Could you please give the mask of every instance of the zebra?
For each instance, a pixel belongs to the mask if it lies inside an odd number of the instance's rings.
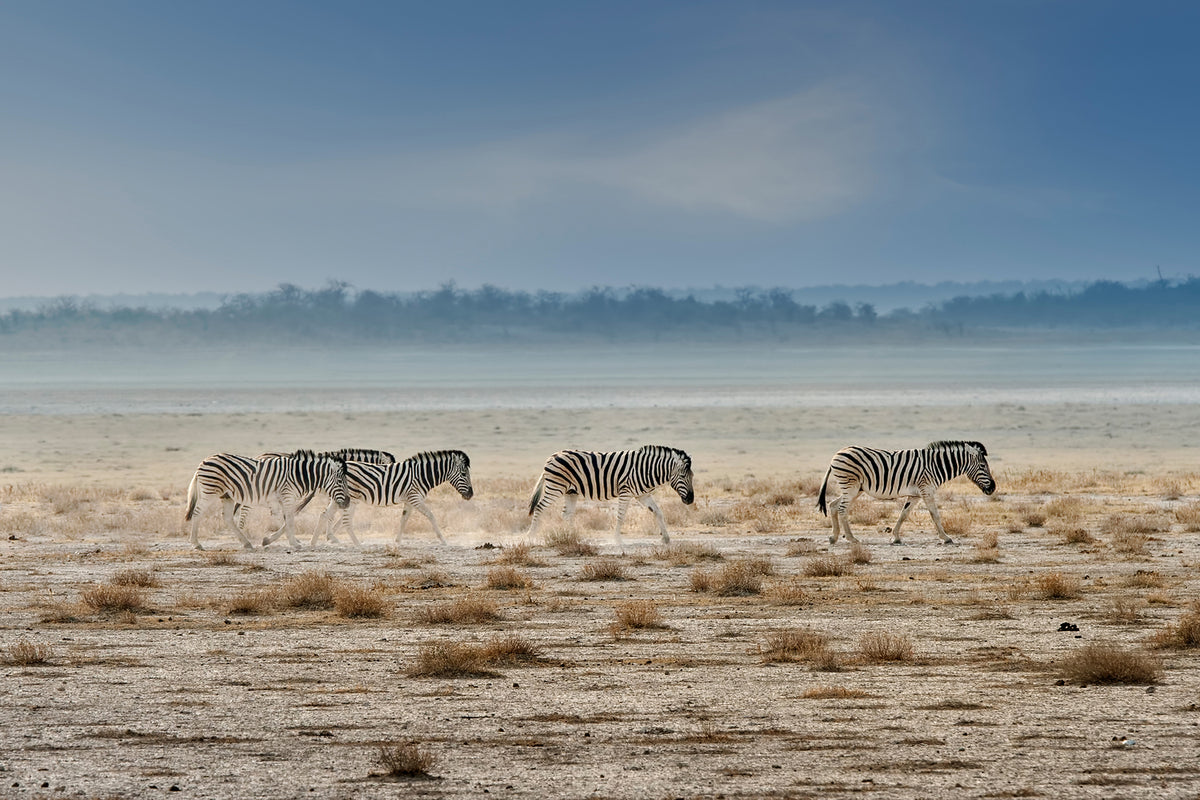
[[[388,464],[395,463],[396,459],[392,453],[383,450],[360,448],[343,448],[335,451],[326,451],[316,454],[320,457],[329,457],[340,458],[347,462],[354,461],[379,464]],[[248,507],[239,504],[235,506],[236,526],[244,530],[244,523],[249,511]],[[317,490],[313,489],[295,506],[294,513],[302,511],[314,497]],[[286,457],[293,454],[275,451],[258,454],[258,460]],[[273,510],[280,507],[278,498],[272,495],[269,500]],[[336,537],[330,532],[331,538],[336,542]],[[266,537],[264,537],[264,547],[268,542]]]
[[[346,479],[346,462],[339,457],[301,450],[286,456],[258,459],[226,453],[217,454],[203,460],[198,467],[188,487],[188,505],[184,519],[185,524],[191,521],[190,542],[197,549],[203,549],[197,538],[201,503],[209,496],[217,496],[222,502],[225,527],[235,534],[247,550],[254,546],[233,519],[240,506],[264,503],[277,496],[282,509],[284,523],[274,536],[286,533],[293,547],[298,547],[293,528],[293,520],[299,500],[304,496],[319,489],[328,493],[343,509],[349,501]]]
[[[663,514],[651,494],[659,485],[668,484],[677,492],[683,503],[689,505],[694,502],[692,463],[690,456],[681,449],[657,445],[647,445],[638,449],[612,452],[593,452],[577,450],[558,451],[548,459],[530,500],[529,514],[532,518],[529,534],[536,532],[541,514],[565,494],[564,517],[570,518],[579,496],[596,500],[619,499],[615,535],[616,544],[623,549],[620,531],[630,501],[636,499],[653,512],[659,525],[663,543],[669,543],[670,539]]]
[[[446,541],[432,513],[425,504],[425,498],[429,491],[443,483],[450,483],[466,501],[473,497],[469,456],[460,449],[422,452],[399,463],[383,464],[347,461],[347,482],[351,503],[358,501],[380,506],[404,504],[395,541],[400,543],[411,510],[415,508],[429,520],[438,539],[444,545]],[[336,541],[333,531],[334,516],[338,514],[332,501],[322,514],[313,535],[312,544],[316,543],[323,528],[329,525],[329,539]],[[341,514],[338,527],[344,526],[351,540],[357,547],[360,543],[353,531],[353,506],[349,504]],[[279,536],[276,532],[270,541]]]
[[[954,543],[944,530],[934,498],[936,487],[958,476],[965,475],[987,495],[995,493],[996,483],[988,467],[986,447],[977,441],[934,441],[924,448],[891,451],[855,446],[845,448],[834,454],[818,497],[817,506],[821,512],[831,517],[833,531],[829,543],[835,543],[842,529],[848,541],[857,542],[851,531],[846,509],[861,491],[881,499],[904,499],[899,518],[893,530],[893,544],[899,544],[901,527],[917,497],[924,500],[941,540],[947,544]],[[827,492],[831,479],[833,484],[828,505]]]

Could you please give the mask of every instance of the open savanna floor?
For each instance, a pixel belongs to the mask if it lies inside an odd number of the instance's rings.
[[[610,505],[583,503],[572,524],[547,524],[534,541],[523,539],[529,478],[476,479],[476,499],[466,503],[442,486],[431,504],[451,544],[437,545],[424,519],[414,519],[403,543],[392,542],[398,511],[362,509],[355,516],[363,548],[307,542],[318,512],[310,509],[299,519],[305,547],[243,550],[207,516],[200,530],[206,551],[191,550],[180,530],[184,487],[12,483],[0,492],[0,797],[143,797],[174,792],[186,797],[571,797],[1180,797],[1200,791],[1200,474],[998,470],[1000,492],[988,499],[960,480],[940,494],[944,522],[957,545],[938,545],[926,512],[914,509],[901,546],[889,546],[896,504],[859,499],[850,512],[862,545],[829,545],[827,523],[814,509],[816,482],[711,478],[690,510],[661,492],[674,539],[665,547],[645,509],[630,509],[623,553],[614,546]],[[266,533],[270,519],[259,510],[246,526]]]

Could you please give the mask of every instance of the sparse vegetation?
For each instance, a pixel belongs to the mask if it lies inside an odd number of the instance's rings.
[[[1161,675],[1161,666],[1150,654],[1137,650],[1130,650],[1109,642],[1096,642],[1083,645],[1064,660],[1062,670],[1065,678],[1082,685],[1099,684],[1133,684],[1140,685],[1157,683]]]
[[[342,584],[335,588],[333,600],[336,613],[341,617],[374,619],[387,616],[391,607],[384,594],[383,588],[378,585],[369,587],[356,584]]]
[[[49,644],[34,642],[26,638],[22,638],[7,648],[6,655],[3,660],[4,664],[14,666],[32,666],[46,664],[51,658],[53,654],[53,649]]]
[[[326,572],[306,571],[283,582],[279,589],[279,603],[286,608],[314,610],[319,609],[332,609],[335,604],[335,596],[340,586],[338,580]]]
[[[804,564],[804,574],[809,577],[820,578],[841,576],[849,573],[853,570],[846,560],[835,556],[811,557]]]
[[[691,576],[691,589],[695,592],[710,592],[723,597],[753,595],[761,594],[762,589],[762,575],[760,571],[761,565],[750,564],[744,561],[736,561],[724,565],[714,573],[701,569],[694,570]]]
[[[546,534],[544,539],[546,546],[552,548],[560,555],[566,556],[585,557],[595,556],[598,552],[598,548],[590,543],[583,541],[577,531],[567,528],[563,528],[550,531]]]
[[[906,635],[883,632],[871,632],[860,637],[858,649],[859,657],[864,663],[873,664],[907,662],[914,659],[915,647],[911,639]]]
[[[389,777],[417,778],[428,777],[429,771],[436,764],[436,759],[430,751],[413,742],[383,744],[379,746],[379,760]]]
[[[490,598],[476,596],[470,596],[453,600],[436,603],[418,610],[414,615],[416,621],[428,624],[478,624],[497,621],[502,618],[498,608]]]
[[[486,577],[486,585],[488,589],[504,590],[527,589],[532,588],[534,584],[532,579],[526,574],[510,566],[501,566],[489,570]]]
[[[764,647],[760,649],[760,656],[765,663],[805,662],[824,664],[829,663],[833,658],[830,648],[828,635],[808,629],[789,629],[775,632],[768,635]]]
[[[465,643],[451,642],[433,642],[420,646],[416,660],[406,673],[411,677],[492,677],[497,674],[489,669],[486,654],[482,646]]]
[[[615,607],[617,625],[621,628],[628,629],[661,629],[667,627],[657,606],[652,600],[634,600],[620,603]]]
[[[625,581],[630,579],[628,571],[624,564],[617,558],[602,558],[584,565],[581,571],[580,579],[584,581]]]
[[[92,587],[81,592],[81,601],[94,612],[108,614],[135,613],[146,609],[144,592],[137,586],[118,586],[101,584]]]
[[[1038,597],[1045,600],[1074,599],[1081,595],[1081,582],[1078,578],[1055,571],[1040,575],[1034,579],[1034,586]]]
[[[1159,648],[1180,650],[1200,648],[1200,601],[1198,601],[1174,623],[1155,634],[1151,641],[1154,646]]]

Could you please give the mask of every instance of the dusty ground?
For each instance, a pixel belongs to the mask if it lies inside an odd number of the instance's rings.
[[[741,423],[696,412],[642,412],[628,436],[690,447],[699,465],[694,510],[661,492],[674,547],[662,548],[647,512],[631,509],[624,556],[612,545],[610,507],[582,504],[573,528],[553,527],[521,554],[524,503],[550,439],[545,417],[505,411],[490,438],[451,415],[432,415],[401,438],[399,420],[281,415],[218,417],[7,418],[0,476],[0,796],[9,797],[301,797],[841,797],[1197,797],[1200,789],[1200,650],[1157,647],[1153,639],[1187,617],[1200,594],[1200,475],[1184,468],[1197,411],[1177,408],[1171,420],[1126,409],[1083,408],[1060,431],[1035,408],[1025,430],[994,408],[858,417],[864,442],[906,423],[919,443],[940,421],[950,436],[976,431],[996,456],[1000,493],[987,499],[965,483],[948,486],[941,508],[957,546],[938,546],[926,513],[914,510],[902,546],[888,546],[893,504],[863,502],[853,518],[868,553],[827,544],[825,522],[811,506],[839,422],[833,412],[741,412]],[[206,552],[191,551],[179,529],[185,484],[198,458],[212,451],[301,446],[388,445],[400,454],[430,446],[463,446],[474,453],[476,498],[467,504],[443,486],[434,507],[451,544],[440,548],[422,520],[399,547],[390,543],[396,512],[364,510],[355,516],[367,545],[242,550],[208,518],[200,531]],[[1163,667],[1157,683],[1096,685],[1065,673],[1070,656],[1094,642],[1112,643]],[[433,642],[482,645],[511,635],[537,657],[485,665],[483,676],[414,676]],[[383,617],[352,617],[343,609],[288,606],[280,590],[314,574],[380,605]],[[413,741],[434,758],[426,778],[384,777],[380,745]],[[662,628],[623,628],[617,621],[629,600],[649,600]],[[87,602],[119,583],[135,584],[133,610],[110,611]],[[871,659],[869,635],[884,631],[912,648],[889,663]],[[572,413],[576,442],[619,419],[615,412]],[[467,598],[499,618],[437,622],[437,613]],[[712,590],[724,570],[737,571],[758,593],[722,597]],[[785,634],[823,635],[825,647],[789,653],[777,647]],[[524,588],[490,588],[505,568],[531,583]],[[571,531],[601,552],[570,554]],[[803,436],[780,441],[788,424],[811,426]],[[619,567],[626,580],[584,580]],[[40,468],[27,456],[39,447],[51,455]],[[258,511],[247,527],[264,532],[269,521]],[[317,513],[308,511],[299,526],[310,533]]]

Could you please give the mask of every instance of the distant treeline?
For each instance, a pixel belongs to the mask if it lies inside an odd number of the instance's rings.
[[[818,333],[834,335],[868,334],[882,329],[947,336],[981,329],[1155,327],[1200,328],[1200,279],[1158,283],[1136,288],[1113,282],[1096,282],[1075,293],[1042,292],[955,298],[914,310],[901,308],[880,316],[871,304],[836,301],[819,306],[802,302],[802,290],[740,290],[732,300],[699,301],[692,295],[677,297],[655,288],[594,288],[578,294],[511,291],[492,286],[463,291],[450,282],[433,291],[405,294],[356,291],[340,281],[312,291],[285,283],[269,293],[229,295],[216,309],[100,308],[64,297],[34,311],[12,310],[0,316],[0,336],[29,333],[54,339],[139,340],[201,336],[205,339],[255,337],[293,341],[505,339],[553,334],[611,338],[638,336],[717,336],[802,338]]]

